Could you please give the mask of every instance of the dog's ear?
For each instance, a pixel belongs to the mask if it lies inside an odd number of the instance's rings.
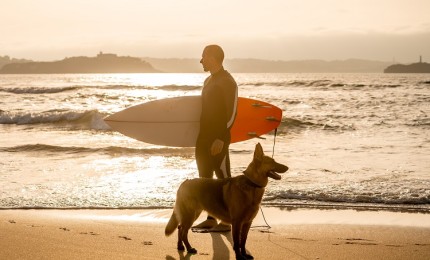
[[[258,161],[262,161],[262,160],[264,156],[264,155],[263,149],[260,143],[258,143],[255,148],[254,155],[254,159]]]

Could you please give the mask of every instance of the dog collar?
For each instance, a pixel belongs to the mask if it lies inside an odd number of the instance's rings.
[[[251,180],[245,175],[246,178],[245,179],[247,184],[252,187],[257,188],[264,188],[264,186],[259,185],[255,183]]]

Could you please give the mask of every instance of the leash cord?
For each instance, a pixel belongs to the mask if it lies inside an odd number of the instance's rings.
[[[271,227],[268,223],[265,217],[262,207],[260,205],[260,209],[264,220],[267,228],[268,229],[272,228]]]
[[[267,228],[267,230],[271,229],[271,227],[268,223],[264,214],[262,207],[260,205],[260,210],[262,214],[264,222],[265,222],[266,226],[255,226],[252,228],[262,227]],[[274,156],[276,142],[277,130],[277,128],[275,128],[274,137],[273,147],[272,152],[272,159]]]
[[[274,138],[272,152],[272,159],[274,157],[275,147],[276,143],[277,131],[279,129],[275,128],[274,134]]]

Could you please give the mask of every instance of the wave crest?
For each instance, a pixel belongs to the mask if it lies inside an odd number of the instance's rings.
[[[176,91],[191,91],[196,90],[201,88],[203,86],[193,85],[176,85],[172,85],[153,86],[131,85],[116,85],[94,86],[90,85],[86,86],[76,86],[54,87],[0,87],[0,92],[3,92],[17,94],[54,94],[64,92],[81,90],[88,89],[95,89],[128,90],[153,90]]]
[[[320,79],[318,80],[293,80],[277,81],[255,82],[250,82],[239,84],[241,86],[247,86],[260,87],[264,86],[277,87],[309,87],[325,89],[329,89],[338,88],[352,90],[357,89],[381,89],[402,87],[402,84],[376,84],[354,83],[350,83],[334,81],[330,80]],[[422,84],[427,84],[426,82]]]
[[[89,154],[93,153],[113,155],[125,154],[128,155],[152,155],[175,156],[189,156],[194,154],[194,148],[172,148],[168,147],[140,149],[141,148],[132,148],[113,146],[97,148],[81,147],[69,146],[71,147],[60,146],[41,144],[27,144],[29,145],[24,145],[9,147],[0,147],[0,151],[13,153],[32,152],[52,153],[71,154]]]
[[[352,130],[356,130],[356,128],[352,125],[343,125],[339,123],[339,125],[323,123],[316,123],[309,121],[292,118],[290,118],[284,117],[281,123],[280,127],[281,129],[285,128],[288,133],[289,128],[290,130],[298,129],[296,130],[312,128],[310,129],[331,130],[335,131],[339,130],[343,131]]]
[[[0,92],[4,92],[16,94],[50,94],[63,92],[77,90],[75,89],[79,89],[79,87],[76,87],[70,86],[68,87],[47,87],[49,88],[41,87],[25,87],[5,88],[0,88]]]
[[[430,204],[430,195],[422,189],[418,188],[414,191],[411,191],[407,193],[401,194],[397,192],[390,192],[378,193],[377,191],[373,192],[366,192],[362,193],[358,192],[344,192],[344,193],[317,191],[313,190],[307,191],[301,190],[269,191],[265,197],[264,202],[272,202],[289,200],[289,201],[293,200],[306,202],[315,201],[313,202],[334,203],[347,203],[358,204],[356,203],[371,204],[396,205],[402,204],[417,205]]]
[[[90,129],[99,130],[108,130],[112,129],[102,120],[107,115],[95,110],[83,111],[83,112],[63,110],[51,110],[47,111],[38,113],[13,113],[4,111],[0,111],[0,124],[32,125],[33,124],[69,124],[73,125],[78,128]]]

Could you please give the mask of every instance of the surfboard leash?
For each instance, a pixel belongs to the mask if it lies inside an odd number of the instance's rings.
[[[274,133],[273,150],[272,148],[272,158],[274,157],[275,149],[276,142],[277,132],[278,128],[275,128]]]
[[[263,218],[264,221],[266,225],[264,226],[253,226],[253,228],[266,228],[265,232],[269,232],[267,231],[272,228],[268,223],[264,214],[262,207],[260,205],[260,210],[262,214]],[[274,138],[272,152],[272,158],[274,157],[276,141],[277,132],[277,128],[275,128],[274,133]],[[264,232],[263,230],[262,232]]]

